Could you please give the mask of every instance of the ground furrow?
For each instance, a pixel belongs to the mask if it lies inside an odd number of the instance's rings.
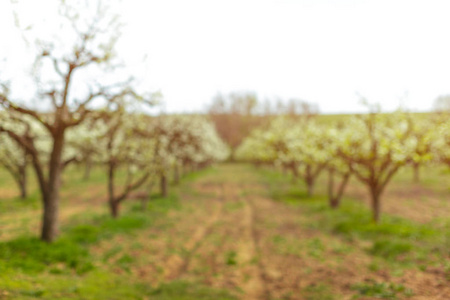
[[[222,202],[216,200],[215,204],[215,208],[210,218],[209,218],[197,228],[188,241],[184,244],[183,249],[186,254],[184,258],[177,254],[171,255],[167,260],[165,264],[163,276],[164,280],[172,280],[181,276],[187,269],[191,258],[193,254],[205,238],[211,231],[214,225],[220,218],[222,212],[223,206]]]

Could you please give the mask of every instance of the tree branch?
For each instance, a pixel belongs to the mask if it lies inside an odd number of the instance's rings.
[[[4,166],[6,170],[8,170],[12,176],[16,179],[18,179],[20,178],[20,174],[19,167],[15,164],[5,159],[0,159],[0,165]]]
[[[57,59],[55,58],[51,58],[53,63],[54,69],[58,75],[59,75],[64,78],[65,76],[61,70],[60,69],[58,63],[59,63]]]
[[[62,168],[64,169],[69,165],[76,162],[79,162],[79,160],[77,156],[74,156],[62,162]]]
[[[147,181],[147,180],[150,176],[150,172],[146,172],[144,175],[135,182],[127,185],[123,193],[118,197],[116,201],[119,202],[120,202],[124,201],[130,192],[138,188]]]
[[[395,165],[393,169],[390,170],[384,180],[383,179],[382,181],[380,177],[380,186],[379,188],[380,194],[384,189],[385,187],[392,177],[397,171],[400,167],[400,165]]]
[[[344,173],[346,174],[344,175],[338,190],[337,198],[340,199],[342,196],[348,181],[351,175],[351,174],[349,171],[348,173]]]
[[[32,117],[47,128],[52,134],[53,130],[53,126],[51,126],[48,122],[44,121],[38,113],[32,110],[21,107],[14,104],[4,95],[0,93],[0,104],[6,108],[6,109],[10,109],[21,114],[28,115]]]
[[[29,154],[33,156],[37,156],[37,151],[32,143],[31,141],[30,143],[30,138],[27,138],[20,136],[14,132],[10,130],[3,128],[0,124],[0,132],[4,132],[25,149]]]

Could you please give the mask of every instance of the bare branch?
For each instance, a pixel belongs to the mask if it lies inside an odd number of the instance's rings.
[[[0,132],[4,132],[7,134],[15,141],[24,148],[27,153],[31,156],[33,165],[38,179],[39,184],[43,193],[43,194],[47,194],[48,190],[47,189],[47,181],[45,177],[42,165],[39,158],[38,152],[35,147],[32,138],[28,136],[20,136],[12,131],[4,128],[0,124]]]
[[[54,108],[56,109],[58,107],[57,102],[57,98],[56,100],[57,93],[56,89],[53,89],[47,92],[43,92],[42,95],[43,96],[49,97],[52,102]]]
[[[387,175],[384,179],[385,180],[381,180],[379,188],[379,192],[381,193],[383,191],[387,184],[395,173],[397,172],[400,167],[400,165],[398,164],[394,166],[393,169],[390,170]]]
[[[51,132],[53,132],[53,128],[49,123],[42,119],[40,115],[36,112],[32,110],[21,107],[14,104],[4,95],[0,93],[0,105],[1,105],[7,109],[8,109],[12,110],[21,114],[28,115],[32,117],[37,121],[43,125]]]
[[[11,138],[24,148],[27,152],[33,156],[37,156],[37,151],[31,141],[31,139],[20,136],[14,132],[10,130],[6,129],[0,125],[0,132],[5,132]]]
[[[312,177],[314,178],[318,176],[322,170],[326,167],[326,163],[325,163],[318,165],[315,171],[313,172]]]
[[[58,64],[59,64],[58,60],[56,58],[52,58],[52,62],[53,62],[54,69],[58,75],[59,75],[64,78],[65,76],[61,70],[60,69]]]
[[[138,188],[147,181],[147,180],[150,176],[150,172],[147,172],[140,177],[137,181],[126,186],[126,187],[123,193],[118,197],[116,201],[119,202],[120,202],[124,201],[130,192]]]
[[[9,171],[9,172],[15,179],[20,178],[20,171],[18,166],[12,162],[5,159],[0,159],[0,165],[2,165],[5,169]]]
[[[342,199],[341,198],[343,194],[348,181],[351,175],[351,172],[348,172],[344,174],[340,185],[339,188],[337,196],[338,199]]]
[[[73,163],[78,162],[80,161],[77,156],[74,156],[62,162],[62,168],[64,169],[68,166]]]
[[[82,110],[78,119],[74,119],[72,113],[72,117],[71,121],[65,123],[65,125],[68,129],[68,127],[73,127],[78,125],[83,122],[92,111],[90,110],[84,109],[83,112]]]

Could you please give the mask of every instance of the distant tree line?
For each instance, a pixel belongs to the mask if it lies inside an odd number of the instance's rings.
[[[231,154],[230,159],[234,160],[234,153],[237,148],[248,135],[256,128],[267,126],[271,120],[276,116],[283,115],[295,119],[302,117],[308,118],[318,114],[319,110],[317,105],[298,99],[290,99],[284,102],[282,98],[272,99],[266,99],[262,101],[257,97],[256,93],[242,91],[244,92],[233,92],[229,94],[217,94],[208,106],[207,111],[212,121],[213,121],[220,136],[231,148]]]

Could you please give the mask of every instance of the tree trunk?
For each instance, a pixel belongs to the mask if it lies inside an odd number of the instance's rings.
[[[328,188],[328,193],[329,203],[330,207],[334,209],[338,207],[338,201],[334,195],[334,169],[329,169]]]
[[[330,207],[333,209],[337,209],[339,207],[340,203],[339,199],[338,199],[335,197],[329,199]]]
[[[328,195],[330,199],[333,197],[334,183],[334,169],[329,169],[328,186]]]
[[[166,198],[167,196],[167,179],[165,174],[161,174],[160,180],[160,184],[161,192],[162,197]]]
[[[373,216],[373,221],[376,223],[378,223],[380,218],[381,211],[380,194],[376,189],[372,188],[371,189],[371,204]]]
[[[119,201],[115,201],[115,199],[110,199],[109,204],[111,215],[113,218],[117,218],[119,215],[120,203]]]
[[[335,194],[334,182],[334,178],[335,170],[329,170],[328,194],[329,198],[329,203],[331,208],[335,209],[339,207],[341,202],[341,199],[345,190],[345,188],[348,182],[351,175],[349,172],[342,175],[342,180],[340,184],[336,193]]]
[[[312,173],[311,166],[309,165],[307,165],[305,173],[305,182],[307,186],[307,194],[310,198],[313,194],[314,186],[315,178],[314,178]]]
[[[27,175],[26,164],[23,166],[19,166],[19,170],[18,177],[16,174],[14,177],[20,192],[20,198],[22,199],[26,199],[27,197]]]
[[[47,242],[52,242],[56,237],[59,232],[59,224],[58,222],[59,208],[61,177],[62,166],[61,162],[64,143],[64,129],[58,128],[54,137],[54,142],[49,164],[49,179],[47,183],[47,193],[43,193],[44,210],[42,222],[42,226],[41,239]]]
[[[108,164],[108,202],[110,210],[111,215],[113,218],[117,218],[119,213],[119,204],[116,200],[115,202],[114,187],[115,166],[115,163],[111,161]]]
[[[420,165],[417,163],[416,162],[413,166],[414,174],[414,183],[419,183],[420,181]]]
[[[27,198],[27,180],[26,171],[25,171],[20,180],[19,186],[20,188],[20,195],[21,199],[23,199]]]
[[[53,241],[56,237],[59,232],[58,222],[59,204],[59,198],[57,194],[58,193],[54,188],[44,200],[43,224],[42,226],[41,239],[49,243]]]

